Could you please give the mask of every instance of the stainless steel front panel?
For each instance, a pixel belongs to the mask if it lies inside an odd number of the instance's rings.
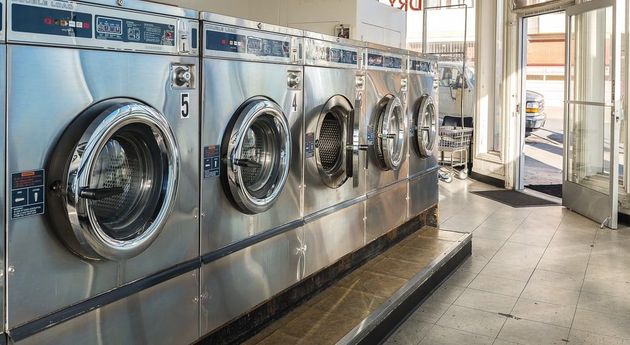
[[[1,145],[0,164],[0,206],[4,208],[0,214],[0,223],[2,227],[2,240],[0,240],[0,296],[5,296],[5,241],[6,231],[5,214],[4,209],[6,209],[5,201],[8,200],[5,196],[5,178],[6,168],[5,151],[6,147],[5,138],[5,128],[6,115],[5,110],[6,102],[5,98],[6,92],[6,70],[2,67],[0,70],[0,111],[2,111],[2,115],[0,119],[0,141]],[[6,66],[6,46],[3,44],[0,45],[0,66]],[[2,321],[2,325],[4,325],[5,317],[5,304],[4,299],[0,305],[0,321]],[[5,330],[3,326],[1,330]]]
[[[376,118],[380,115],[378,104],[386,95],[392,95],[397,97],[401,100],[403,107],[403,111],[406,111],[406,96],[401,89],[401,81],[403,78],[403,74],[383,71],[368,70],[366,76],[365,119],[364,126],[372,126]],[[369,145],[368,132],[373,131],[366,128],[361,136],[364,141],[362,144],[367,144],[371,147],[368,152],[368,157],[367,182],[366,191],[369,192],[387,186],[400,180],[407,178],[409,169],[409,164],[406,158],[407,154],[405,145],[404,160],[400,165],[399,170],[383,170],[379,161],[375,149],[375,145]],[[409,130],[405,130],[406,135]],[[405,140],[408,141],[407,134]],[[373,138],[374,141],[378,138]]]
[[[409,178],[409,207],[408,218],[412,218],[420,214],[424,211],[433,206],[438,204],[439,198],[437,168],[434,169],[424,174],[422,174],[414,178]]]
[[[201,270],[201,334],[205,334],[248,311],[299,281],[303,277],[304,263],[304,244],[302,228],[298,228],[256,244],[203,266]]]
[[[172,212],[161,233],[152,245],[140,255],[125,261],[102,261],[84,260],[69,251],[55,235],[45,215],[8,220],[7,257],[10,272],[7,277],[8,297],[7,301],[9,329],[28,321],[90,297],[199,255],[198,214],[199,176],[199,95],[196,89],[171,89],[171,63],[192,65],[194,70],[198,70],[198,60],[193,57],[177,57],[158,55],[13,45],[7,45],[8,84],[8,125],[7,171],[14,172],[44,168],[57,141],[77,115],[92,105],[105,99],[122,97],[134,99],[153,107],[165,115],[174,133],[180,153],[180,176],[176,199]],[[189,93],[189,118],[181,118],[181,92]]]
[[[366,244],[385,234],[391,230],[401,225],[406,221],[407,215],[407,181],[405,179],[389,187],[376,192],[377,193],[368,196],[366,203]]]
[[[198,269],[162,283],[110,304],[67,321],[15,343],[21,345],[55,344],[60,345],[91,344],[110,345],[135,344],[148,344],[155,345],[190,344],[199,337],[198,320],[199,305],[198,300]]]
[[[304,70],[304,129],[305,135],[313,134],[317,132],[319,118],[322,109],[330,98],[336,95],[341,95],[348,99],[352,105],[356,106],[356,81],[357,71],[352,69],[335,69],[331,68],[306,66]],[[324,183],[318,167],[315,155],[304,158],[304,215],[308,215],[338,204],[342,202],[354,199],[365,194],[365,177],[360,168],[355,172],[354,176],[337,188],[331,188]],[[361,152],[358,167],[364,167],[365,153]],[[362,110],[355,109],[356,115],[361,119]],[[350,179],[358,179],[358,186],[354,187],[354,182]]]
[[[356,251],[365,245],[365,225],[364,221],[365,207],[365,202],[359,202],[351,206],[340,209],[332,213],[305,224],[304,229],[304,242],[306,246],[306,261],[304,278],[334,263],[346,254]]]
[[[411,135],[414,124],[414,120],[418,115],[418,111],[423,95],[432,95],[437,109],[437,97],[435,97],[434,83],[434,79],[430,74],[409,73],[408,80],[408,99],[407,114],[410,131],[409,132]],[[433,155],[428,157],[422,157],[413,141],[416,139],[409,135],[409,176],[412,177],[424,172],[437,166],[437,140],[434,146]]]
[[[255,96],[264,96],[274,101],[280,106],[288,120],[292,138],[291,158],[288,177],[281,194],[270,209],[262,213],[251,215],[247,215],[235,208],[226,196],[220,177],[207,177],[202,180],[202,211],[203,215],[201,237],[201,254],[207,253],[248,237],[301,218],[301,192],[303,140],[302,135],[302,93],[300,89],[288,89],[287,78],[289,71],[302,72],[301,67],[275,64],[212,59],[204,59],[204,85],[202,131],[202,147],[221,145],[226,128],[237,110],[245,101]]]

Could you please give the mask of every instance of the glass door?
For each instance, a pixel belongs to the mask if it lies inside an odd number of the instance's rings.
[[[582,3],[569,8],[567,12],[566,90],[565,119],[566,136],[565,155],[565,174],[563,184],[563,205],[606,226],[615,229],[617,225],[619,178],[619,131],[621,120],[621,110],[616,104],[616,97],[620,96],[619,47],[619,30],[616,30],[617,0],[601,0]]]

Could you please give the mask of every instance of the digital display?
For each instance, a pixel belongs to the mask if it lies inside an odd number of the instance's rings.
[[[386,56],[383,55],[370,53],[368,56],[368,66],[396,69],[402,69],[402,59],[398,57]]]
[[[127,42],[133,42],[159,45],[174,46],[175,42],[175,29],[173,25],[151,22],[140,21],[135,19],[115,18],[100,16],[96,16],[96,32],[95,34],[97,39]]]
[[[213,51],[229,52],[234,53],[244,53],[256,56],[265,56],[285,58],[290,58],[290,42],[253,36],[248,36],[232,33],[218,31],[206,30],[206,49]]]
[[[335,48],[324,46],[315,46],[311,55],[311,58],[322,61],[329,62],[344,64],[357,64],[357,60],[358,54],[356,51],[352,51],[339,48]]]
[[[412,60],[410,69],[415,71],[424,72],[431,72],[431,63],[424,61],[416,60]]]
[[[97,33],[103,34],[122,35],[122,20],[103,17],[97,17],[96,28]]]

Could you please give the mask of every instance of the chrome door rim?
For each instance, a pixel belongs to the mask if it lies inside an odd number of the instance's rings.
[[[288,122],[282,110],[278,104],[266,98],[258,98],[249,101],[242,111],[236,112],[237,119],[230,133],[226,133],[229,137],[227,152],[227,180],[228,188],[233,200],[241,211],[247,214],[256,214],[264,212],[271,208],[282,192],[289,176],[292,140]],[[265,168],[271,169],[264,180],[258,183],[261,187],[268,189],[264,197],[257,196],[250,192],[244,179],[242,167],[238,165],[238,161],[243,155],[243,145],[249,130],[253,127],[256,122],[261,120],[272,121],[275,126],[273,129],[279,138],[270,138],[277,141],[277,152],[266,152],[273,159],[273,163]],[[267,116],[272,119],[261,118]]]
[[[426,94],[422,99],[415,115],[414,123],[415,131],[415,144],[420,154],[420,156],[424,158],[432,156],[437,138],[437,123],[435,105],[433,98]],[[432,109],[433,113],[430,118],[431,124],[428,128],[425,124],[426,116],[428,109]],[[427,133],[429,139],[427,143],[424,143],[423,138],[423,133]]]
[[[179,154],[174,136],[164,116],[152,108],[138,103],[128,103],[115,106],[113,110],[109,110],[102,114],[92,123],[79,142],[86,145],[76,145],[67,176],[67,186],[66,201],[69,221],[73,232],[80,246],[80,254],[89,258],[115,260],[131,258],[139,254],[151,245],[160,233],[173,207],[176,195],[179,169]],[[81,196],[81,189],[89,188],[95,163],[105,145],[118,132],[125,127],[134,124],[147,125],[151,130],[161,153],[167,160],[166,168],[167,179],[160,196],[161,206],[148,225],[140,231],[138,236],[129,239],[119,240],[111,237],[103,230],[90,204],[90,200]]]
[[[392,95],[388,95],[382,100],[382,104],[386,102],[386,107],[380,107],[380,111],[376,118],[376,125],[374,125],[376,153],[379,160],[385,170],[398,170],[405,159],[405,134],[406,116],[403,108],[402,103],[398,97]],[[392,128],[392,124],[397,125],[398,128]]]
[[[348,173],[346,170],[347,152],[346,147],[347,146],[348,124],[350,114],[353,110],[352,106],[348,100],[343,96],[339,95],[335,95],[328,100],[323,106],[318,118],[315,142],[315,160],[320,177],[323,183],[329,187],[335,189],[343,185],[348,178]],[[331,168],[325,167],[322,163],[322,154],[319,143],[324,122],[328,116],[332,116],[339,126],[340,139],[338,155],[335,165]]]

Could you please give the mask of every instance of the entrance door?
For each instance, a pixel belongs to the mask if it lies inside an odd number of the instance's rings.
[[[576,5],[567,9],[566,88],[565,121],[566,136],[563,190],[563,204],[567,207],[613,229],[617,227],[619,177],[619,130],[621,119],[621,108],[616,106],[616,98],[620,96],[620,34],[616,27],[617,9],[616,0],[599,0]]]

